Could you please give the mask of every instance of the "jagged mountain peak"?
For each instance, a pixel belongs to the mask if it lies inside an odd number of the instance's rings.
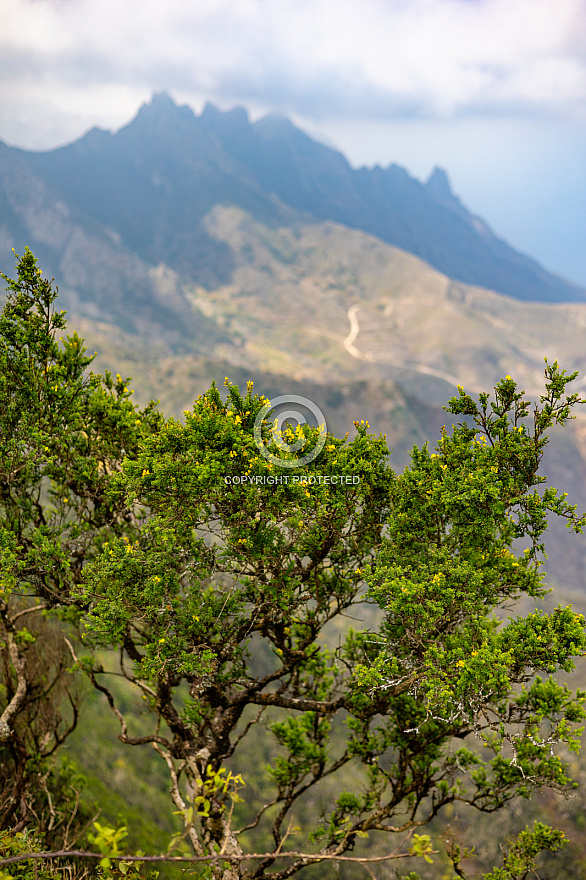
[[[199,118],[203,122],[212,124],[222,120],[246,125],[250,125],[248,112],[244,107],[238,106],[225,111],[222,110],[210,102],[206,103]]]
[[[145,102],[141,107],[149,107],[153,110],[169,109],[174,108],[178,110],[179,106],[165,89],[161,91],[152,93],[150,102]]]
[[[435,166],[429,176],[425,184],[428,193],[434,197],[447,198],[454,196],[448,174],[442,167]]]
[[[198,115],[187,105],[179,105],[167,91],[153,93],[150,101],[143,103],[134,117],[124,128],[133,129],[143,121],[168,123],[171,121],[197,123],[198,128],[208,131],[219,129],[225,131],[249,128],[251,125],[247,111],[244,107],[238,106],[224,111],[209,101],[205,103],[202,112]]]
[[[208,133],[221,139],[232,143],[250,140],[253,135],[252,128],[247,110],[240,106],[224,111],[209,102],[207,102],[197,120],[198,125],[202,132]]]
[[[159,134],[167,134],[177,131],[193,128],[196,117],[189,105],[178,105],[166,91],[154,93],[150,101],[143,103],[132,120],[116,133],[122,136],[137,133],[142,137],[153,137]]]
[[[147,116],[174,115],[180,117],[196,117],[192,110],[187,104],[178,104],[166,90],[152,93],[150,101],[143,103],[139,109],[134,119],[140,116]]]
[[[424,185],[426,193],[436,204],[448,209],[466,223],[470,224],[479,230],[481,224],[484,234],[490,233],[489,228],[484,221],[469,212],[467,208],[453,191],[449,177],[447,173],[443,168],[435,166]]]
[[[436,167],[424,184],[417,180],[406,169],[394,164],[383,167],[353,169],[342,153],[316,141],[284,117],[273,113],[251,124],[247,111],[240,106],[226,112],[208,103],[199,116],[163,91],[141,106],[134,119],[114,134],[94,130],[70,146],[44,153],[19,152],[22,160],[59,194],[60,200],[114,231],[125,245],[151,264],[163,262],[188,279],[200,283],[230,276],[230,258],[225,248],[219,250],[206,233],[205,218],[215,205],[228,205],[241,208],[263,222],[276,226],[303,219],[330,220],[355,229],[360,229],[421,258],[451,278],[527,300],[557,301],[586,299],[586,291],[552,274],[501,240],[455,196],[445,170]]]

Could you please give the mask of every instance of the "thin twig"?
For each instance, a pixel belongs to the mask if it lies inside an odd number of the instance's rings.
[[[118,856],[101,853],[95,853],[78,850],[65,850],[52,852],[32,853],[27,853],[0,859],[0,866],[28,860],[43,860],[72,857],[78,858],[101,859],[106,857],[113,861],[136,862],[167,862],[188,863],[211,862],[237,862],[260,859],[292,858],[305,860],[307,864],[327,860],[335,860],[356,863],[378,863],[394,859],[414,857],[414,853],[394,853],[377,856],[366,857],[346,856],[330,853],[275,852],[266,853],[234,854],[216,853],[199,856],[152,856],[122,855]],[[434,854],[439,851],[431,850]]]

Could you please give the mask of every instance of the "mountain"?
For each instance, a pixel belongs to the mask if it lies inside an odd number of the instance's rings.
[[[114,134],[94,129],[74,144],[46,153],[32,153],[0,145],[0,269],[11,275],[12,246],[20,253],[29,244],[46,274],[55,276],[60,289],[60,307],[68,310],[70,323],[98,353],[95,365],[134,376],[138,396],[160,398],[165,411],[178,416],[214,380],[220,385],[226,375],[243,385],[250,377],[269,398],[288,392],[308,397],[320,406],[333,433],[343,435],[358,417],[388,435],[394,468],[402,468],[412,444],[435,443],[447,415],[441,408],[459,382],[471,390],[487,389],[503,375],[512,374],[533,395],[542,387],[543,357],[559,358],[565,369],[586,371],[584,292],[552,276],[496,239],[453,195],[446,175],[437,169],[423,185],[398,168],[352,170],[342,155],[311,140],[285,120],[271,116],[252,125],[243,109],[223,113],[208,105],[199,117],[162,94],[143,107],[129,125]],[[509,278],[522,277],[513,297],[489,291],[482,279],[470,285],[358,226],[377,223],[376,203],[421,247],[465,265],[471,251],[458,250],[449,225],[472,237],[485,256],[473,268],[478,275],[502,247]],[[574,501],[586,507],[586,419],[580,417],[551,448],[546,470],[554,486],[571,487]],[[585,555],[578,542],[556,527],[549,567],[560,581],[582,590]],[[541,298],[574,302],[523,301],[523,291],[536,290],[541,278]],[[368,187],[374,194],[369,211],[363,194]],[[377,193],[373,181],[380,178],[389,184]],[[443,236],[452,243],[444,254],[439,244]],[[340,223],[342,213],[355,221]]]
[[[233,267],[229,248],[218,245],[206,232],[204,218],[215,205],[239,207],[273,228],[311,220],[331,220],[369,233],[417,256],[451,278],[526,300],[553,302],[586,300],[586,291],[554,275],[501,240],[457,199],[444,172],[437,168],[426,183],[421,183],[398,166],[353,169],[342,154],[311,139],[286,119],[272,114],[252,124],[242,107],[225,113],[208,104],[198,117],[186,106],[179,107],[163,92],[141,107],[133,121],[115,133],[94,128],[74,143],[55,150],[35,153],[4,148],[4,162],[25,168],[71,210],[116,235],[123,246],[150,265],[165,264],[185,279],[209,287],[228,281]]]

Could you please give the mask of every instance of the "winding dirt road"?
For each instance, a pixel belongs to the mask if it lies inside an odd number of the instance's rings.
[[[458,388],[458,381],[456,377],[445,371],[436,369],[423,364],[412,362],[408,362],[398,363],[391,360],[377,361],[371,353],[362,353],[355,347],[354,343],[359,335],[360,329],[357,314],[360,309],[360,304],[354,304],[348,309],[347,316],[350,323],[350,331],[347,337],[343,340],[343,344],[347,352],[353,357],[360,360],[389,365],[399,369],[412,370],[427,375],[433,376],[441,379]]]

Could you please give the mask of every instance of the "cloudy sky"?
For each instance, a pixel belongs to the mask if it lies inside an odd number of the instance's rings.
[[[421,179],[437,164],[448,170],[455,192],[498,233],[560,274],[586,285],[586,0],[194,0],[12,0],[2,0],[0,15],[0,138],[11,144],[36,149],[53,148],[77,137],[94,124],[113,129],[127,122],[154,91],[165,89],[178,101],[200,111],[207,99],[223,108],[244,104],[254,118],[270,111],[285,114],[312,135],[341,149],[354,165],[399,162]]]

